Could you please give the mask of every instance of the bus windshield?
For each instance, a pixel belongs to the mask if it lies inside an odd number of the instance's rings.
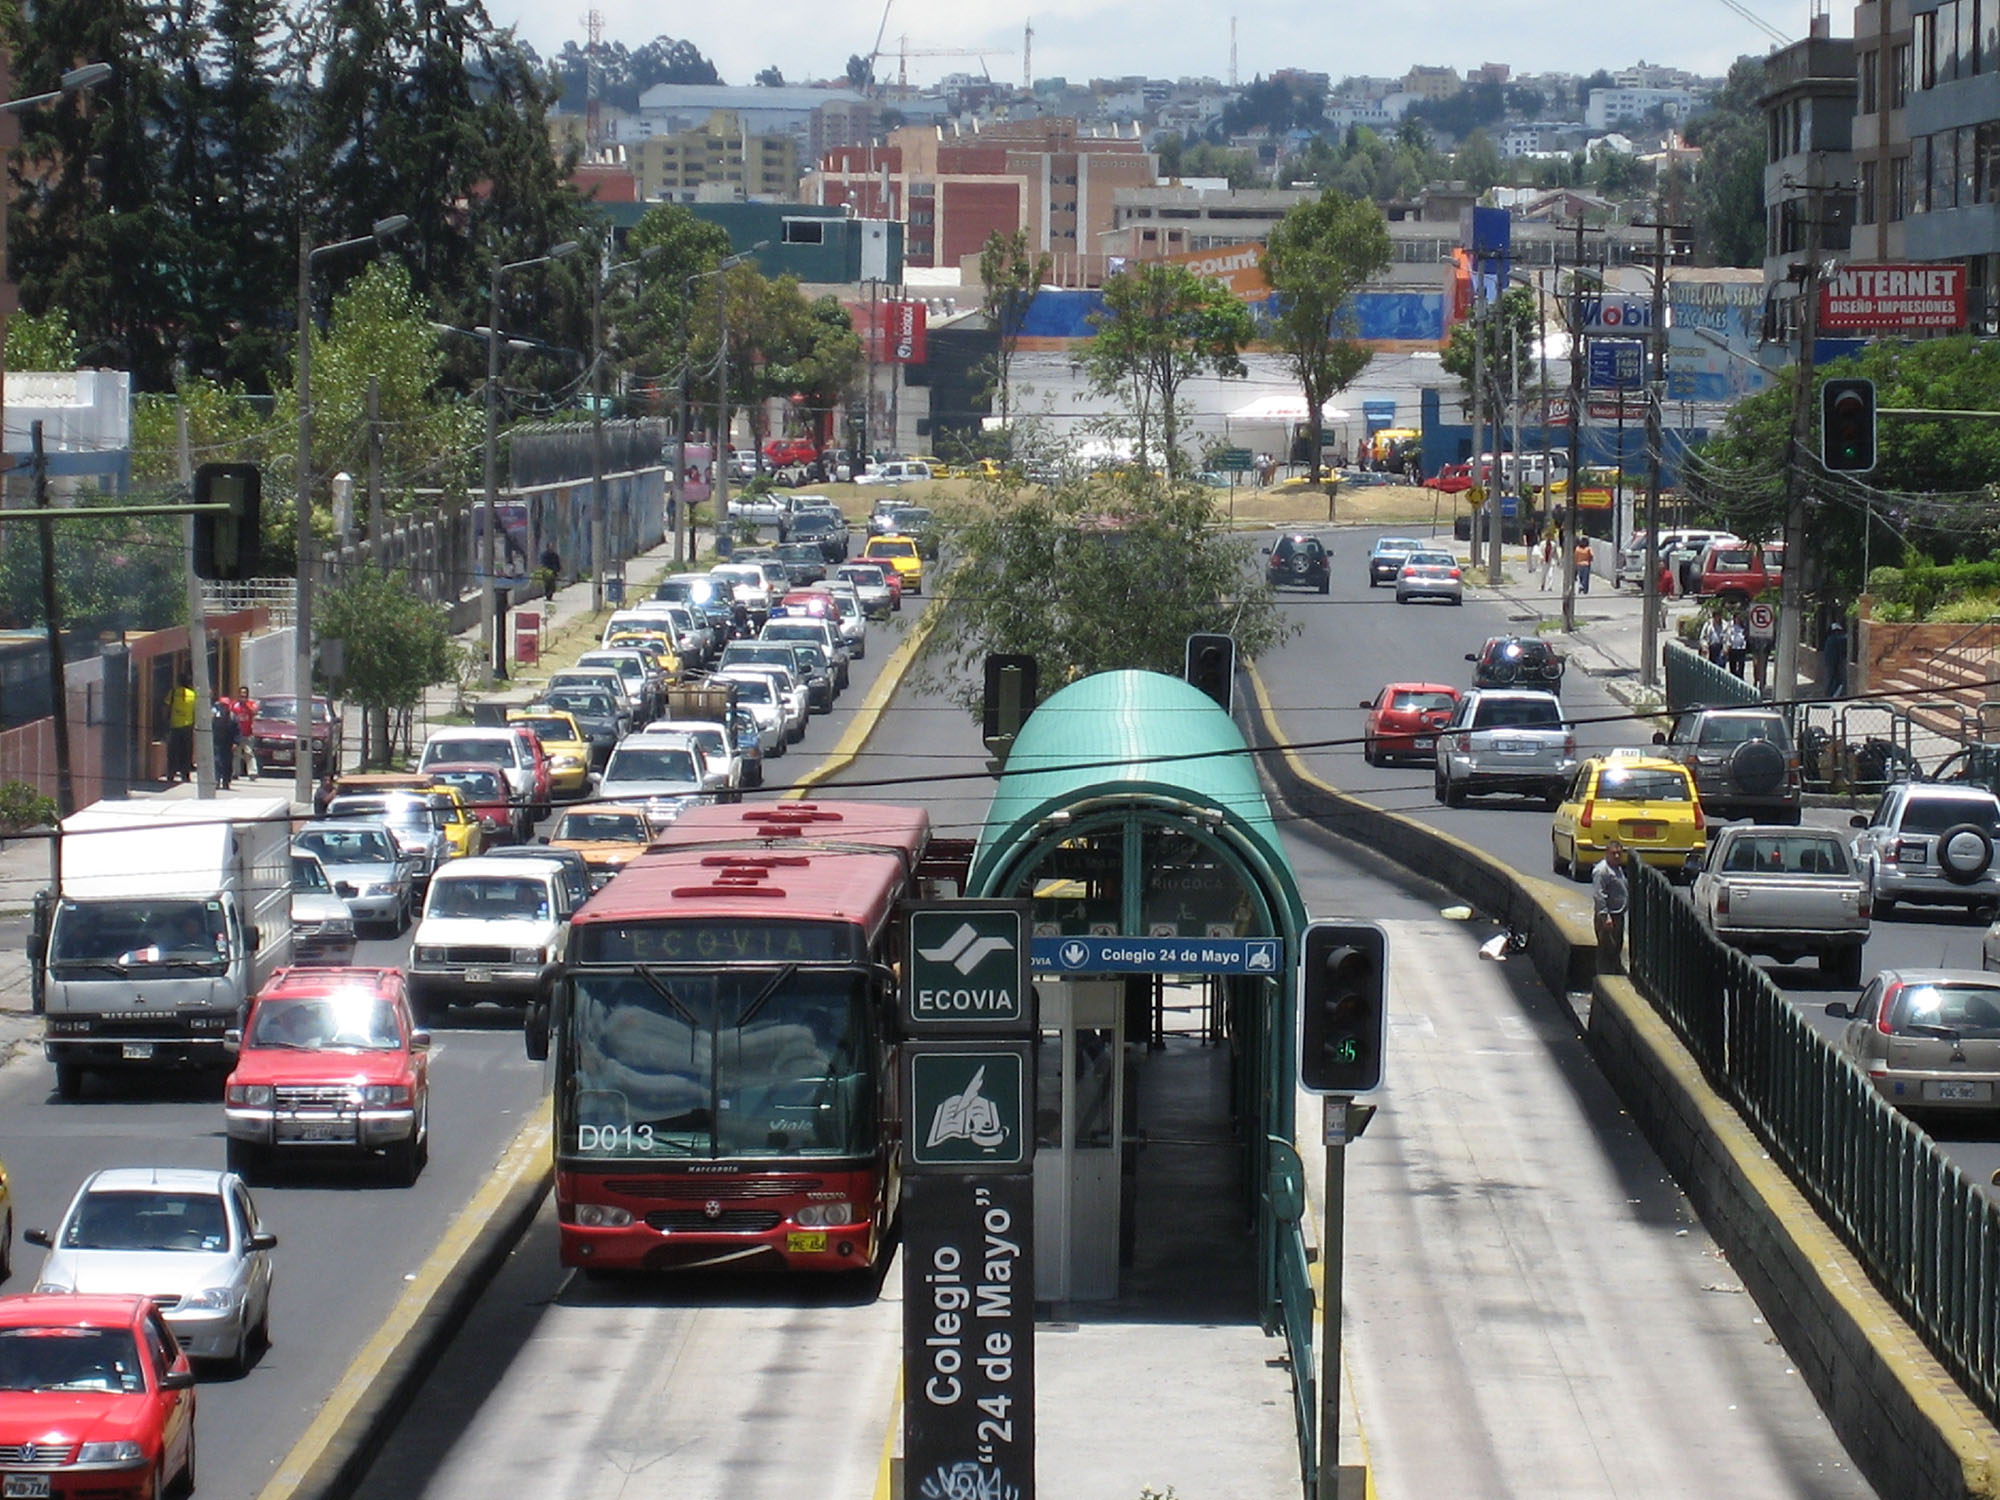
[[[865,975],[851,971],[792,968],[674,968],[576,975],[565,1040],[571,1091],[563,1102],[560,1150],[575,1156],[600,1159],[864,1157],[876,1151],[874,1040]]]

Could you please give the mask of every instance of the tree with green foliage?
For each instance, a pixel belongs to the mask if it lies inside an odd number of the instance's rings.
[[[1009,428],[1011,412],[1011,372],[1020,334],[1037,293],[1052,275],[1053,257],[1047,252],[1031,253],[1025,230],[1017,228],[1010,236],[992,231],[980,255],[979,272],[982,289],[982,310],[997,341],[994,365],[994,384],[998,396],[1003,434]]]
[[[1279,302],[1274,336],[1304,397],[1308,413],[1311,483],[1319,484],[1321,474],[1323,407],[1361,373],[1373,354],[1355,339],[1354,297],[1370,278],[1388,269],[1393,253],[1384,215],[1374,203],[1328,190],[1316,200],[1293,207],[1268,235],[1262,269]]]
[[[1157,150],[1160,158],[1159,174],[1162,180],[1197,178],[1225,178],[1231,190],[1239,190],[1255,185],[1263,176],[1252,153],[1198,139],[1188,140],[1176,133],[1163,138]]]
[[[560,98],[572,112],[581,112],[591,95],[590,76],[595,71],[595,97],[608,108],[637,112],[641,95],[657,83],[718,85],[723,81],[714,66],[693,43],[662,35],[633,50],[618,41],[607,41],[589,49],[572,40],[564,42],[559,53],[546,64]]]
[[[1103,286],[1104,310],[1089,317],[1096,334],[1081,354],[1084,371],[1099,394],[1125,398],[1136,427],[1138,465],[1147,469],[1153,433],[1157,427],[1164,464],[1172,474],[1184,462],[1177,446],[1179,425],[1178,394],[1187,380],[1205,371],[1237,379],[1248,374],[1240,353],[1255,334],[1248,308],[1225,287],[1174,262],[1147,262],[1108,278]]]
[[[1048,693],[1084,674],[1135,667],[1180,676],[1188,634],[1211,631],[1234,635],[1244,660],[1255,659],[1297,629],[1249,569],[1249,544],[1217,528],[1213,491],[1129,472],[1122,476],[1095,476],[1049,489],[1022,486],[952,529],[954,568],[921,671],[928,685],[978,715],[981,695],[979,664],[989,652],[1026,653],[1038,658],[1040,682]]]
[[[1687,142],[1702,149],[1703,157],[1692,195],[1696,252],[1722,265],[1752,267],[1761,265],[1765,251],[1765,212],[1763,177],[1767,147],[1767,124],[1759,101],[1767,87],[1763,59],[1745,56],[1733,63],[1723,88],[1712,97],[1707,108],[1687,121]]]
[[[1534,289],[1511,284],[1489,305],[1482,319],[1485,369],[1488,385],[1484,402],[1489,422],[1505,408],[1510,385],[1510,363],[1517,360],[1523,370],[1533,368],[1532,353],[1541,336],[1540,311]],[[1468,317],[1455,324],[1439,360],[1443,369],[1459,378],[1469,399],[1472,390],[1476,351],[1481,340],[1475,336],[1473,319]],[[1502,445],[1493,442],[1495,452]]]
[[[1465,182],[1475,194],[1482,194],[1504,179],[1504,170],[1498,152],[1491,139],[1483,131],[1476,129],[1463,136],[1452,159],[1453,177]]]
[[[4,368],[10,371],[75,371],[80,363],[76,337],[64,310],[57,306],[40,315],[16,311],[0,329],[0,347],[4,347]]]
[[[425,602],[403,574],[364,563],[349,570],[318,606],[317,625],[322,639],[342,641],[343,667],[339,685],[344,695],[364,709],[364,763],[388,766],[390,715],[396,711],[414,708],[425,689],[452,679],[454,671],[453,642],[446,609]]]

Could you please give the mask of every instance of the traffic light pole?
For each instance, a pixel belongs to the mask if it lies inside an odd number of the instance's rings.
[[[1314,1500],[1338,1500],[1340,1459],[1340,1406],[1344,1246],[1344,1187],[1348,1116],[1353,1101],[1346,1095],[1323,1096],[1324,1182],[1325,1208],[1320,1247],[1322,1320],[1319,1364],[1317,1468]]]
[[[1799,686],[1798,660],[1801,638],[1806,515],[1805,464],[1810,445],[1820,278],[1822,191],[1811,194],[1805,259],[1800,280],[1799,348],[1795,370],[1790,432],[1784,468],[1784,526],[1785,560],[1780,583],[1781,603],[1775,642],[1771,694],[1781,702],[1797,698]]]

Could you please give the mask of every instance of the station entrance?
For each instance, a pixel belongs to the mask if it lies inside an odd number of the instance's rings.
[[[973,858],[965,894],[1030,901],[1039,1020],[1035,1176],[1037,1300],[1059,1305],[1118,1299],[1163,1238],[1177,1257],[1204,1255],[1201,1233],[1175,1234],[1175,1226],[1226,1206],[1235,1243],[1254,1235],[1256,1300],[1264,1325],[1289,1337],[1303,1443],[1310,1444],[1312,1403],[1311,1296],[1299,1223],[1268,1185],[1285,1173],[1294,1129],[1293,974],[1305,913],[1247,746],[1233,719],[1207,696],[1176,678],[1131,670],[1082,678],[1038,705],[1015,738]],[[1149,1130],[1171,1131],[1173,1142],[1229,1153],[1235,1203],[1175,1202],[1176,1185],[1140,1168],[1142,1154],[1164,1143]],[[1199,1119],[1186,1108],[1199,1081],[1211,1081]]]

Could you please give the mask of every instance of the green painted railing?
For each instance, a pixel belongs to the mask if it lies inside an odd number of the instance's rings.
[[[1762,702],[1757,687],[1676,642],[1669,642],[1665,649],[1665,672],[1668,705],[1675,710],[1697,706],[1724,707]]]
[[[1863,1262],[1874,1281],[1988,1417],[2000,1421],[2000,1209],[1949,1160],[1924,1131],[1883,1100],[1861,1072],[1832,1048],[1753,962],[1717,941],[1701,924],[1687,898],[1657,872],[1641,864],[1633,874],[1630,924],[1632,973],[1639,988],[1676,1029],[1706,1074]]]

